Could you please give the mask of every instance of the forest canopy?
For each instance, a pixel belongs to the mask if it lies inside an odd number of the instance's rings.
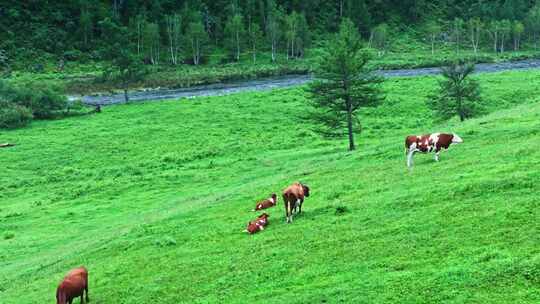
[[[94,0],[50,1],[28,1],[4,0],[0,10],[0,53],[12,60],[24,61],[43,54],[48,54],[57,59],[78,60],[84,57],[99,60],[104,59],[103,51],[108,41],[102,26],[103,20],[110,19],[129,31],[129,45],[124,46],[142,57],[149,64],[204,63],[204,57],[216,49],[228,51],[230,61],[239,60],[239,54],[261,50],[276,52],[286,54],[288,58],[301,57],[314,42],[326,39],[328,33],[335,33],[343,16],[351,19],[365,40],[381,46],[381,36],[389,32],[388,27],[399,30],[413,27],[425,32],[425,39],[458,39],[458,44],[471,42],[475,50],[479,40],[494,47],[495,51],[507,48],[520,48],[522,36],[535,44],[540,32],[540,6],[530,0],[500,0],[496,1],[476,0],[305,0],[210,0],[194,1],[160,0],[146,1],[124,0],[102,1]]]

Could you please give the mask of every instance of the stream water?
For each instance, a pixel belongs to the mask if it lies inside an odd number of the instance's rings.
[[[224,83],[197,86],[179,89],[151,89],[132,92],[129,93],[129,98],[131,102],[140,101],[153,101],[166,99],[185,98],[192,98],[200,96],[210,96],[223,95],[245,91],[259,91],[290,87],[304,84],[314,79],[309,75],[288,75],[276,77],[264,78],[253,80],[236,81]],[[535,69],[540,68],[540,60],[534,59],[510,62],[494,63],[484,63],[476,65],[476,73],[483,73],[496,72],[510,70]],[[410,69],[388,70],[377,72],[386,77],[407,77],[427,75],[435,75],[441,72],[440,68],[419,68],[415,69]],[[94,105],[108,105],[122,103],[124,102],[124,94],[113,94],[109,95],[89,96],[76,97],[72,95],[71,99],[80,98],[85,104]]]

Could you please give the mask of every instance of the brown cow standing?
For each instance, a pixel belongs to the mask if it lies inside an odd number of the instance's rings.
[[[264,213],[258,217],[255,221],[249,221],[246,230],[244,230],[244,232],[248,232],[249,234],[253,234],[260,231],[264,230],[264,226],[268,225],[268,219],[269,215],[265,213]]]
[[[56,292],[57,304],[72,304],[73,299],[80,296],[80,302],[84,304],[84,295],[86,291],[86,302],[89,302],[88,291],[88,272],[86,268],[81,266],[72,270],[65,276],[63,280],[58,287]]]
[[[305,197],[309,197],[310,193],[309,187],[298,182],[295,183],[288,187],[283,191],[283,196],[286,212],[287,223],[292,222],[293,212],[294,210],[295,214],[298,207],[299,209],[299,213],[301,213],[302,205]]]
[[[277,202],[277,195],[274,193],[273,193],[270,198],[268,198],[262,201],[258,202],[254,210],[252,211],[257,211],[269,208],[275,206]]]
[[[423,153],[435,152],[435,161],[439,161],[439,155],[442,149],[448,149],[451,144],[463,143],[463,140],[456,134],[435,133],[418,136],[407,136],[405,142],[405,149],[407,156],[407,165],[410,169],[413,163],[413,157],[414,153],[418,152]]]

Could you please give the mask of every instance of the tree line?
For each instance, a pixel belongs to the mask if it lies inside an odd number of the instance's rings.
[[[238,61],[242,54],[249,54],[255,62],[260,51],[269,51],[273,61],[280,52],[287,59],[301,58],[313,41],[325,40],[329,33],[336,32],[343,17],[349,18],[359,32],[361,38],[367,41],[382,54],[387,48],[390,29],[403,29],[411,26],[422,29],[435,52],[439,41],[453,42],[458,53],[462,47],[469,45],[476,51],[481,47],[490,45],[494,51],[503,52],[509,49],[520,50],[524,37],[537,46],[540,34],[540,5],[530,0],[435,0],[329,0],[219,0],[187,1],[159,0],[149,1],[119,0],[20,1],[6,0],[6,5],[0,6],[0,51],[9,57],[25,56],[31,59],[43,52],[51,54],[57,58],[76,60],[83,55],[102,60],[108,39],[104,23],[107,19],[119,26],[126,28],[127,44],[122,47],[131,49],[149,64],[202,64],[217,49],[226,50],[226,61]]]

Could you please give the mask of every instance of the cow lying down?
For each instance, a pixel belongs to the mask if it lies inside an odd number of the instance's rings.
[[[442,149],[447,150],[451,144],[463,143],[463,141],[458,135],[454,133],[450,134],[442,133],[431,133],[433,134],[419,135],[407,136],[405,142],[405,148],[407,156],[407,166],[410,168],[413,164],[413,157],[416,152],[424,153],[435,152],[435,161],[439,161],[439,156]]]
[[[258,232],[264,230],[264,227],[268,225],[268,219],[269,215],[266,213],[261,214],[256,220],[248,222],[246,230],[243,231],[246,232],[250,234],[253,234]]]
[[[257,203],[255,209],[253,209],[253,211],[257,211],[269,208],[275,206],[277,202],[277,196],[274,192],[270,197],[264,200]]]

